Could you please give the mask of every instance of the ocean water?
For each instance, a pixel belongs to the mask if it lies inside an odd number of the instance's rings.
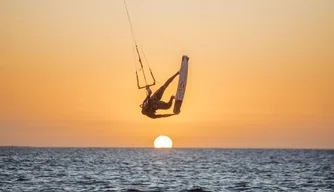
[[[115,191],[203,191],[334,191],[334,150],[296,150],[274,149],[158,149],[116,148],[36,148],[2,147],[0,151],[0,191]]]

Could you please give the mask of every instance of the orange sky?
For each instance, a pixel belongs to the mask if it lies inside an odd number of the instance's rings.
[[[0,145],[53,146],[152,147],[154,139],[159,135],[171,136],[175,147],[309,148],[334,148],[334,0],[297,0],[293,1],[263,0],[248,1],[234,0],[173,0],[165,1],[143,0],[127,0],[137,38],[158,81],[154,91],[179,69],[182,55],[190,56],[188,86],[181,114],[165,119],[152,120],[142,115],[139,105],[145,97],[145,91],[136,89],[136,85],[132,39],[124,5],[122,0],[107,1],[5,0],[0,5]],[[166,91],[163,100],[167,100],[176,90],[176,80]]]

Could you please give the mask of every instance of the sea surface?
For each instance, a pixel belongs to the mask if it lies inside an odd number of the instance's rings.
[[[193,191],[303,191],[334,191],[334,150],[298,150],[276,149],[160,149],[118,148],[44,148],[0,147],[0,191],[72,191],[122,191],[126,192],[141,191]]]

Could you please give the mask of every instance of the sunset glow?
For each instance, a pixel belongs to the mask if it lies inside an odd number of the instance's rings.
[[[135,70],[136,59],[133,40],[123,0],[102,1],[14,0],[2,0],[0,9],[0,145],[20,146],[91,147],[152,147],[152,140],[162,133],[171,137],[174,143],[173,148],[211,147],[220,148],[334,148],[334,0],[300,0],[288,1],[266,0],[247,1],[233,0],[167,0],[163,1],[145,0],[126,0],[140,51],[144,49],[143,63],[148,62],[157,82],[151,89],[155,91],[180,69],[182,54],[190,57],[186,94],[180,114],[162,119],[151,119],[143,115],[139,106],[146,97],[145,89],[137,89]],[[161,100],[168,101],[171,96],[176,94],[178,78],[166,90]],[[168,109],[156,113],[170,113],[174,110]]]

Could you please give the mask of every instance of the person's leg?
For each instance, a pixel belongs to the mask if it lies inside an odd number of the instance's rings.
[[[168,79],[163,86],[167,88],[169,84],[173,81],[176,76],[179,75],[179,70],[178,72]]]
[[[161,99],[165,90],[168,86],[174,79],[178,74],[179,76],[179,72],[178,72],[175,74],[165,82],[165,84],[156,91],[151,97],[156,101],[162,100]]]
[[[172,96],[171,95],[169,102],[167,103],[163,101],[159,101],[157,102],[158,106],[158,109],[162,109],[166,110],[170,108],[171,107],[173,103],[173,99],[176,97]]]

